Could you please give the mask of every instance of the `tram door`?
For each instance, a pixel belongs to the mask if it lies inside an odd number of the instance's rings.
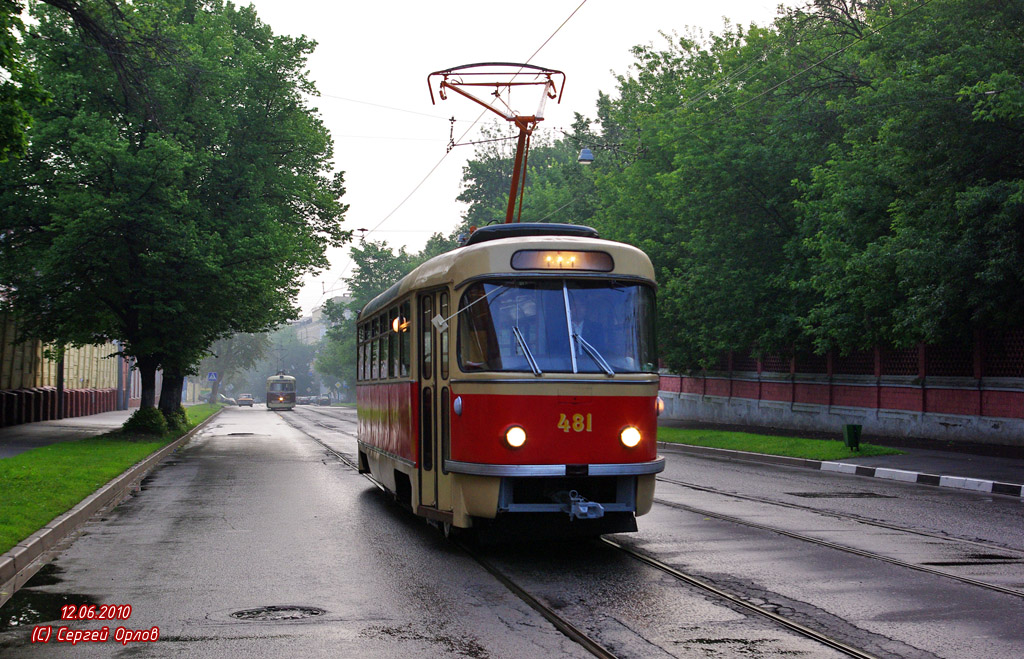
[[[438,313],[444,318],[450,316],[448,291],[437,291],[421,295],[419,299],[420,333],[419,339],[420,429],[419,464],[420,504],[444,511],[451,511],[451,482],[443,473],[443,462],[448,451],[450,395],[449,384],[449,328],[440,333],[431,321]]]

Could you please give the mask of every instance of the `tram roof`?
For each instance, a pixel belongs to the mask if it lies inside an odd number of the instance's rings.
[[[592,237],[584,232],[571,235],[515,235],[511,237],[490,237],[482,241],[471,241],[465,246],[435,257],[420,265],[391,287],[368,302],[360,312],[360,317],[376,312],[413,290],[428,289],[446,285],[458,286],[467,280],[484,275],[489,276],[526,277],[536,273],[511,268],[511,258],[516,251],[534,249],[552,249],[607,252],[613,257],[615,268],[601,275],[613,278],[617,275],[639,278],[655,282],[655,274],[650,260],[642,250],[628,244]]]

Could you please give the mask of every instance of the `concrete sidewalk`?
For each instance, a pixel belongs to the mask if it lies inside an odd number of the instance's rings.
[[[103,434],[120,428],[136,408],[127,410],[107,412],[93,415],[0,427],[0,458],[10,457],[31,449],[60,442],[85,438]]]
[[[0,555],[0,607],[43,566],[59,549],[59,545],[79,528],[95,513],[119,502],[136,489],[142,478],[165,458],[185,444],[218,414],[214,414],[186,434],[150,455],[104,485],[68,511],[53,520],[8,551]],[[101,435],[120,428],[135,410],[131,409],[68,419],[38,422],[0,428],[0,459],[34,448],[67,441]]]

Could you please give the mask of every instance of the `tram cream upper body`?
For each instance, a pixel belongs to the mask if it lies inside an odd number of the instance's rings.
[[[607,276],[628,276],[655,282],[654,269],[647,255],[631,245],[603,239],[568,236],[532,236],[497,239],[460,248],[433,258],[415,269],[392,288],[379,295],[367,304],[362,313],[377,310],[413,291],[447,285],[458,287],[464,282],[479,276],[498,277],[513,277],[545,273],[569,278],[576,274],[594,274],[588,271],[534,269],[528,270],[514,270],[511,265],[513,254],[523,250],[556,250],[601,251],[612,255],[614,270],[600,274]]]

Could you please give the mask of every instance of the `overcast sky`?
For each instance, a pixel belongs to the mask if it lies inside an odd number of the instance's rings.
[[[343,200],[350,205],[345,227],[371,230],[366,237],[419,251],[433,232],[450,233],[464,208],[454,198],[459,194],[462,166],[473,153],[473,146],[458,147],[446,156],[451,116],[456,117],[456,139],[480,116],[480,107],[454,94],[432,106],[426,76],[434,71],[477,62],[525,62],[550,38],[530,63],[563,71],[567,78],[561,104],[549,103],[538,132],[570,126],[574,111],[593,118],[598,91],[615,93],[614,74],[626,74],[633,60],[630,50],[635,44],[665,44],[660,32],[684,34],[691,28],[721,33],[725,17],[737,24],[768,24],[777,13],[777,0],[585,0],[550,0],[535,5],[487,0],[380,0],[373,2],[314,0],[256,0],[254,4],[261,19],[278,34],[307,35],[319,44],[308,64],[311,76],[321,94],[316,104],[335,142],[335,167],[345,172],[347,192]],[[330,250],[331,269],[308,279],[298,300],[305,315],[329,297],[342,294],[351,266],[346,249]],[[533,101],[515,110],[530,115],[537,109]],[[476,128],[465,137],[467,141],[479,136]]]

